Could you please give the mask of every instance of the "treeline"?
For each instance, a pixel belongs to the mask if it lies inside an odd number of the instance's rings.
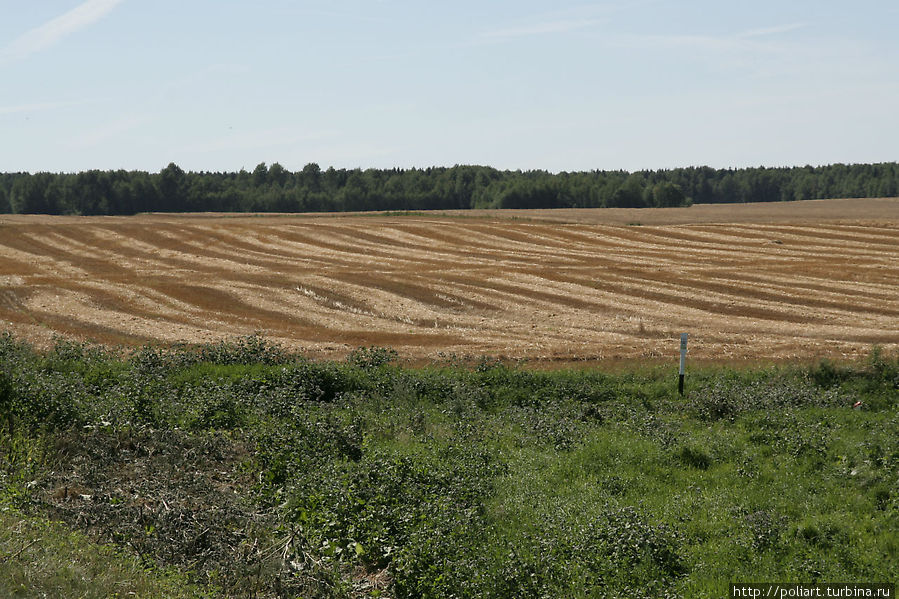
[[[490,167],[461,165],[420,169],[322,169],[314,162],[293,173],[279,164],[260,164],[251,172],[186,172],[173,162],[159,172],[94,170],[77,173],[0,173],[0,212],[97,215],[117,215],[144,212],[294,212],[510,208],[661,207],[706,203],[762,202],[855,197],[891,197],[899,195],[899,163],[813,166],[782,168],[719,169],[698,167],[633,172],[603,171],[549,173],[545,171],[501,171]]]

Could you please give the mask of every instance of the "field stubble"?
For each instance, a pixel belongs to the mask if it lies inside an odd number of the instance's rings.
[[[855,358],[878,344],[891,351],[899,346],[899,199],[822,201],[769,205],[702,206],[656,210],[578,210],[465,213],[470,218],[450,218],[447,214],[369,215],[141,215],[133,217],[0,216],[0,328],[43,345],[60,335],[112,344],[203,342],[258,332],[272,341],[319,356],[338,357],[361,345],[391,346],[408,357],[430,359],[443,354],[500,356],[550,361],[651,360],[675,355],[680,332],[691,332],[690,351],[694,359],[713,361]]]

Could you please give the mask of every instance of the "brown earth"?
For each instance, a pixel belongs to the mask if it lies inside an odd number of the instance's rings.
[[[899,350],[899,198],[766,204],[696,206],[678,209],[505,211],[392,215],[142,215],[131,217],[0,216],[0,328],[45,346],[56,334],[110,344],[202,342],[259,332],[271,340],[318,355],[339,357],[356,346],[387,345],[412,358],[434,358],[446,353],[554,360],[667,359],[677,354],[679,332],[690,332],[690,356],[707,361],[843,359],[866,354],[875,343],[890,351]]]

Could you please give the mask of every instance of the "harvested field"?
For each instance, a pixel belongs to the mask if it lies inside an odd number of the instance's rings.
[[[132,217],[0,216],[0,329],[44,345],[56,334],[110,344],[202,342],[257,332],[274,341],[318,355],[339,356],[362,345],[391,346],[407,357],[430,358],[447,353],[555,360],[654,359],[676,355],[679,332],[691,332],[690,356],[711,361],[847,358],[866,353],[876,343],[891,351],[899,348],[899,199],[821,201],[768,205],[699,206],[656,210],[576,210],[467,213],[461,218],[438,214],[380,215],[143,215]]]

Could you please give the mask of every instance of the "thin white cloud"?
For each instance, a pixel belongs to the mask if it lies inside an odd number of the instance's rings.
[[[319,131],[290,133],[280,127],[265,130],[261,130],[244,133],[233,133],[213,139],[209,139],[184,146],[179,151],[186,153],[206,153],[242,149],[249,149],[256,150],[296,145],[303,142],[318,141],[339,137],[335,131]]]
[[[685,34],[663,35],[646,35],[632,36],[631,40],[640,43],[648,43],[659,46],[678,47],[692,47],[708,51],[783,49],[782,45],[777,44],[775,40],[769,40],[759,39],[786,33],[800,29],[807,25],[801,23],[787,24],[749,30],[737,33],[718,35],[693,35]]]
[[[65,145],[70,148],[75,149],[86,149],[99,146],[110,140],[118,139],[124,134],[136,129],[150,120],[147,115],[126,115],[93,128],[87,133],[76,138],[70,139]]]
[[[793,31],[805,27],[805,23],[792,23],[788,24],[775,26],[764,28],[749,30],[738,35],[738,37],[745,38],[759,37],[772,35],[776,35]]]
[[[567,19],[514,27],[497,29],[490,31],[484,32],[481,37],[487,40],[501,40],[542,35],[565,33],[581,29],[588,28],[603,22],[603,19]]]
[[[64,108],[81,105],[87,103],[84,101],[65,101],[48,101],[46,102],[37,102],[26,104],[0,106],[0,115],[27,113]]]
[[[675,34],[663,35],[619,35],[605,42],[615,47],[634,48],[654,54],[664,51],[676,55],[682,65],[700,64],[712,69],[720,75],[733,78],[779,78],[783,85],[793,85],[800,81],[807,85],[817,82],[876,80],[891,67],[869,44],[857,39],[824,37],[811,31],[808,35],[790,35],[795,31],[810,27],[804,23],[792,23],[735,32],[691,35]]]
[[[22,60],[34,54],[52,46],[67,36],[96,22],[120,4],[124,0],[87,0],[73,9],[43,24],[24,33],[0,50],[0,65]]]

